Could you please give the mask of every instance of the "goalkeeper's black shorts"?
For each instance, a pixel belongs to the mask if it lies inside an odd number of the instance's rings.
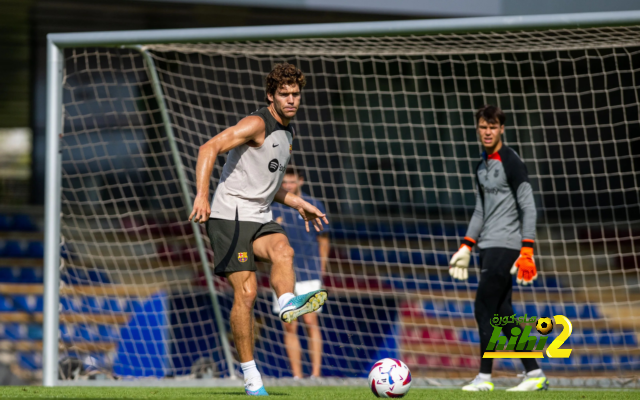
[[[215,274],[224,277],[231,273],[241,271],[256,271],[256,267],[253,249],[253,241],[263,236],[275,233],[283,233],[286,237],[286,233],[280,225],[273,221],[263,224],[255,222],[245,221],[239,221],[237,211],[236,212],[236,220],[211,219],[207,221],[207,232],[211,242],[214,253]]]

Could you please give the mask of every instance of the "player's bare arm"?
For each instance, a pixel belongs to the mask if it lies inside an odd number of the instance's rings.
[[[274,197],[274,201],[288,206],[297,210],[305,221],[306,230],[309,232],[309,221],[311,221],[316,231],[322,231],[323,229],[322,221],[328,225],[329,223],[325,214],[321,212],[318,208],[307,202],[300,197],[292,193],[288,192],[283,188],[280,188]]]
[[[330,245],[329,238],[327,234],[323,234],[316,237],[319,244],[320,259],[321,265],[321,270],[322,274],[326,274],[326,266],[330,251]]]
[[[188,219],[200,223],[204,223],[209,219],[211,212],[209,196],[209,189],[210,179],[216,159],[219,154],[225,153],[245,143],[252,142],[257,146],[261,146],[264,141],[265,133],[265,124],[262,118],[255,116],[248,116],[235,125],[223,131],[211,139],[199,148],[198,160],[196,167],[196,176],[197,194],[194,201],[193,210]]]

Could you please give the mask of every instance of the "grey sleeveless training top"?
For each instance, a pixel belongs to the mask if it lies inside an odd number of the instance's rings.
[[[267,107],[264,107],[250,115],[262,117],[265,123],[265,139],[262,147],[252,147],[246,144],[240,145],[229,152],[222,174],[214,195],[211,210],[211,218],[230,220],[235,220],[237,208],[239,221],[249,221],[261,223],[266,223],[272,220],[271,204],[275,195],[281,186],[285,171],[291,156],[294,132],[291,126],[286,127],[278,123],[272,115]]]

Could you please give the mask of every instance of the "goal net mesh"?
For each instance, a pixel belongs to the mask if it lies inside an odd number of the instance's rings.
[[[480,349],[473,304],[478,281],[477,254],[475,250],[468,282],[451,282],[447,262],[459,246],[474,208],[474,172],[482,151],[475,133],[474,110],[485,104],[499,105],[507,115],[505,142],[520,154],[528,169],[538,211],[535,259],[540,275],[533,288],[513,287],[513,306],[518,316],[568,316],[574,331],[563,347],[573,349],[570,359],[540,359],[548,376],[637,376],[640,369],[639,335],[640,157],[640,26],[396,37],[359,37],[155,45],[145,47],[155,62],[192,198],[195,194],[195,169],[199,145],[264,105],[264,79],[275,64],[286,61],[302,68],[307,78],[299,111],[292,123],[297,131],[291,162],[306,178],[302,191],[322,201],[327,208],[331,249],[324,281],[330,297],[319,318],[323,337],[323,376],[365,377],[375,359],[396,356],[407,363],[415,377],[470,378],[478,371]],[[63,91],[62,180],[62,238],[60,338],[61,357],[79,360],[87,372],[117,377],[220,377],[229,375],[191,226],[186,222],[192,206],[183,202],[177,172],[146,63],[136,48],[74,48],[65,50]],[[259,290],[255,311],[255,358],[265,376],[287,377],[292,375],[283,342],[283,326],[273,312],[267,265],[259,265]],[[224,318],[227,322],[233,295],[225,279],[214,278]],[[522,368],[519,359],[494,360],[495,373],[512,376]],[[212,180],[212,197],[226,155],[219,155]],[[312,371],[307,352],[303,350],[303,372]],[[304,350],[308,345],[302,323],[299,331]],[[556,338],[563,328],[556,327],[549,337]],[[210,262],[213,254],[206,238]]]

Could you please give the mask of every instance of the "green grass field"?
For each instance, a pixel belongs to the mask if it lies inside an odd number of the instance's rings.
[[[104,399],[108,398],[119,399],[229,399],[235,400],[246,397],[242,388],[156,388],[70,387],[48,388],[29,386],[31,387],[0,387],[0,398],[65,398]],[[503,390],[479,393],[466,393],[459,390],[447,389],[420,389],[414,388],[405,398],[410,400],[427,399],[431,400],[468,399],[490,399],[495,400],[540,399],[561,400],[584,399],[640,399],[640,391],[590,390],[552,390],[545,392],[515,393],[508,393]],[[271,396],[284,399],[308,400],[323,399],[373,400],[375,398],[367,388],[319,387],[274,387],[268,390]]]

